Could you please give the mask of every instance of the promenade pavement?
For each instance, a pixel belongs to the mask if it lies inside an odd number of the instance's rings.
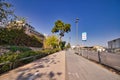
[[[72,50],[70,50],[66,52],[66,60],[67,68],[68,80],[120,80],[120,75],[117,74],[112,72],[105,68],[100,65],[86,59],[81,56],[74,54],[74,51]]]
[[[73,50],[69,50],[67,51],[63,51],[55,53],[43,58],[30,63],[23,66],[10,71],[0,76],[0,80],[120,80],[120,75],[114,73],[108,70],[100,65],[90,61],[78,55],[74,54],[74,52]]]
[[[65,80],[65,51],[60,51],[62,52],[58,52],[50,55],[41,59],[35,61],[26,65],[15,69],[8,72],[7,73],[0,76],[0,80]]]

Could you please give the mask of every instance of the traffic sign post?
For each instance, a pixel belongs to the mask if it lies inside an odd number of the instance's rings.
[[[86,41],[87,39],[87,32],[82,32],[82,41]]]
[[[83,46],[83,42],[86,41],[87,41],[87,32],[82,32],[82,48]],[[82,55],[83,57],[83,48],[81,53]]]

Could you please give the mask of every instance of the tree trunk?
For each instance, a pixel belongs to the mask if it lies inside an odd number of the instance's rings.
[[[59,47],[61,50],[60,43],[62,40],[62,36],[60,36],[59,39]]]

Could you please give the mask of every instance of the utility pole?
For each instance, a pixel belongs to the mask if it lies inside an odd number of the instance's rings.
[[[69,44],[71,41],[71,37],[69,37]]]

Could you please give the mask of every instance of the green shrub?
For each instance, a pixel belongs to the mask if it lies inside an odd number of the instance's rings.
[[[16,60],[18,56],[18,54],[15,54],[7,56],[7,61],[13,62],[16,61]]]
[[[8,64],[4,64],[6,65],[0,66],[0,73],[6,72],[6,71],[10,70],[10,65]]]
[[[6,62],[10,60],[7,59],[10,59],[8,58],[12,56],[10,55],[14,55],[10,52],[9,52],[1,56],[0,57],[0,63]]]
[[[18,51],[23,52],[30,51],[31,49],[27,47],[17,46],[12,46],[8,49],[10,49],[10,51],[14,52]]]
[[[40,37],[40,39],[38,39],[38,38],[34,36],[30,36],[25,33],[24,29],[12,29],[4,28],[0,28],[0,45],[11,45],[24,46],[39,47],[43,47],[43,42]],[[44,36],[43,37],[44,39]]]
[[[52,50],[53,52],[54,53],[60,51],[60,48],[56,48]]]
[[[61,41],[59,44],[59,45],[62,51],[65,47],[66,42],[65,41]]]
[[[11,69],[17,67],[28,63],[33,61],[34,59],[34,57],[32,57],[28,59],[22,60],[24,58],[32,56],[35,56],[36,60],[37,59],[44,57],[48,55],[59,51],[61,49],[57,48],[56,49],[52,49],[51,51],[51,49],[47,49],[39,51],[34,52],[36,51],[30,51],[32,50],[28,51],[19,53],[11,52],[9,52],[1,56],[0,57],[0,63],[7,62],[12,62],[11,65],[12,65]],[[10,64],[6,64],[1,66],[0,67],[0,73],[6,72],[6,71],[10,70]]]
[[[30,59],[27,59],[19,61],[19,64],[20,62],[22,66],[23,65],[31,62],[35,59],[32,58],[28,58]]]

